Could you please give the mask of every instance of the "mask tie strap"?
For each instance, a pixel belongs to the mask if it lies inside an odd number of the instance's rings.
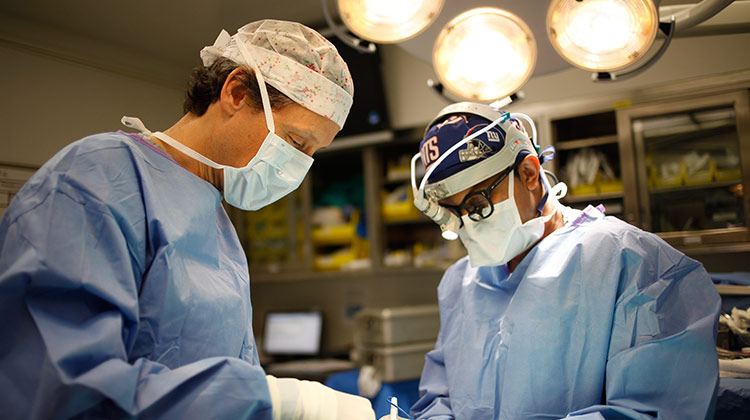
[[[556,154],[556,150],[553,146],[549,146],[544,149],[543,149],[539,155],[540,165],[541,165],[554,159],[554,158]]]
[[[216,169],[222,169],[228,166],[219,164],[201,155],[165,133],[161,132],[152,132],[151,135],[163,141],[181,152],[186,155],[196,160]]]
[[[566,186],[568,185],[563,182],[558,182],[558,183],[553,186],[552,185],[551,194],[554,199],[559,200],[566,196],[567,194],[568,187]]]
[[[543,208],[552,190],[543,169],[541,167],[542,164],[551,161],[555,156],[555,149],[553,146],[549,146],[542,150],[538,157],[540,165],[540,177],[545,191],[543,196],[537,208],[538,213],[541,217]],[[553,198],[556,194],[556,192],[553,192]],[[565,187],[566,191],[567,193],[567,187]]]
[[[260,69],[247,47],[244,43],[240,36],[236,36],[235,40],[241,54],[247,63],[253,70],[255,74],[262,100],[267,127],[271,133],[275,133],[275,126],[266,85],[263,77],[261,74]]]
[[[137,130],[141,133],[151,136],[152,132],[146,128],[142,121],[138,117],[133,117],[123,116],[121,119],[121,123],[127,127]]]

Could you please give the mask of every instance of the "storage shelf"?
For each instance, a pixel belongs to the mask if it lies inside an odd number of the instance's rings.
[[[384,185],[403,184],[407,183],[411,184],[411,179],[410,175],[407,175],[403,176],[395,176],[387,177],[382,181]],[[421,176],[418,176],[417,179],[418,181],[421,180]],[[423,173],[422,176],[424,175]]]
[[[686,127],[681,131],[663,135],[651,136],[644,135],[644,140],[652,147],[673,147],[678,144],[685,144],[696,138],[704,138],[708,136],[713,136],[727,131],[731,131],[735,126],[734,121],[717,126],[708,128]]]
[[[726,254],[750,252],[750,242],[743,242],[743,243],[711,244],[696,246],[688,246],[672,245],[682,252],[691,257],[698,257],[704,255]],[[658,233],[656,234],[671,243],[668,236],[674,237],[674,235],[669,233]],[[745,228],[740,228],[733,230],[737,231],[741,231]],[[716,231],[721,231],[721,229],[717,229]],[[695,232],[696,234],[700,234],[700,232]]]
[[[582,148],[587,147],[598,146],[612,144],[617,143],[618,141],[617,135],[609,135],[607,136],[595,137],[576,140],[564,141],[559,141],[555,143],[555,148],[558,150],[569,150]]]
[[[383,185],[404,184],[411,184],[411,171],[406,172],[390,173],[386,173],[382,181]],[[422,169],[418,169],[416,174],[416,179],[417,183],[420,183],[426,172]]]
[[[698,184],[686,185],[682,185],[673,187],[669,187],[649,188],[648,192],[651,194],[664,194],[705,189],[726,187],[737,184],[743,181],[740,179],[733,180],[716,182]]]
[[[619,192],[603,193],[598,194],[576,195],[566,195],[561,201],[569,203],[591,202],[598,201],[616,199],[622,199],[624,196],[624,192],[620,191]]]
[[[394,140],[394,133],[390,130],[384,130],[361,134],[338,138],[327,147],[318,151],[319,154],[326,154],[333,151],[348,150],[354,150],[368,146],[372,146],[390,142]]]
[[[750,296],[750,286],[736,285],[721,285],[717,284],[715,286],[719,294],[724,295],[746,295]]]

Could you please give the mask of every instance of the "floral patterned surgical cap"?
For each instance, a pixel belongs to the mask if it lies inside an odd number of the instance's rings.
[[[239,63],[250,66],[243,58],[236,43],[241,41],[253,55],[252,57],[266,82],[280,91],[296,102],[318,114],[328,118],[342,128],[353,102],[353,82],[348,67],[334,46],[319,33],[306,26],[296,22],[273,20],[264,20],[246,24],[232,37],[225,30],[220,33],[213,46],[207,46],[200,52],[204,66],[210,66],[220,57],[225,57]]]

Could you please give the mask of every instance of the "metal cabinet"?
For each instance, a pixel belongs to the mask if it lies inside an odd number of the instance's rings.
[[[590,204],[604,204],[607,213],[632,222],[631,217],[624,214],[624,203],[629,197],[624,188],[622,173],[627,162],[622,156],[628,155],[621,150],[623,146],[618,140],[615,110],[611,109],[585,110],[555,117],[547,125],[552,142],[556,149],[557,155],[553,162],[555,175],[568,185],[568,192],[562,203],[575,208],[582,208]]]
[[[750,252],[750,137],[750,97],[746,79],[734,83],[735,87],[722,85],[718,79],[709,86],[691,91],[688,86],[681,90],[657,91],[645,96],[637,97],[626,95],[615,105],[594,101],[579,108],[552,107],[544,117],[542,127],[547,130],[548,142],[556,147],[555,171],[561,180],[569,184],[569,192],[562,202],[573,207],[582,208],[589,204],[604,204],[607,212],[641,228],[655,233],[677,248],[695,257]]]
[[[656,233],[676,247],[687,250],[723,246],[747,246],[750,240],[750,197],[747,193],[750,182],[750,101],[746,90],[709,95],[698,98],[664,101],[633,106],[617,111],[617,132],[622,149],[632,150],[632,160],[623,172],[624,184],[631,187],[625,201],[625,213],[635,216],[630,221],[644,229]]]

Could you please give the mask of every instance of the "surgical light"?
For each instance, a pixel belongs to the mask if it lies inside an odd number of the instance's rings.
[[[580,68],[593,71],[611,71],[621,69],[634,63],[643,57],[654,41],[658,28],[658,15],[653,0],[553,0],[547,12],[547,33],[554,48],[565,60]]]
[[[470,10],[458,15],[445,26],[438,36],[433,49],[433,65],[440,82],[453,93],[467,99],[477,101],[489,101],[508,96],[515,93],[531,76],[536,61],[537,51],[536,42],[532,33],[526,23],[515,15],[504,10],[490,7],[483,7]]]
[[[345,25],[355,34],[369,41],[380,43],[393,43],[405,40],[415,36],[427,27],[438,16],[445,0],[338,0],[339,13]]]

